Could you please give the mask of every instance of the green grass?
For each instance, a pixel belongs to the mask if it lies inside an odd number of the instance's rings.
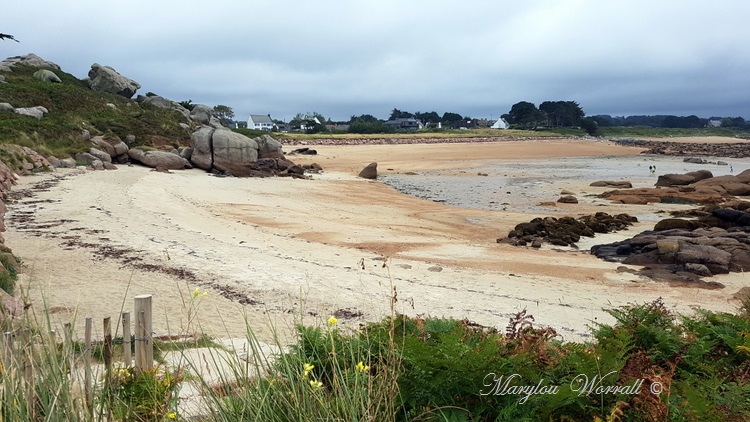
[[[0,101],[11,103],[15,108],[23,107],[44,106],[49,112],[44,118],[38,119],[5,111],[0,113],[0,143],[11,143],[27,146],[42,153],[63,157],[89,149],[89,143],[81,138],[82,131],[87,130],[93,135],[103,135],[124,140],[128,134],[136,135],[136,145],[159,145],[187,140],[190,136],[178,124],[186,120],[178,112],[141,104],[117,95],[92,91],[80,80],[62,71],[54,71],[64,82],[57,84],[41,82],[33,77],[34,68],[17,68],[13,73],[4,74],[8,83],[0,85]],[[113,104],[115,109],[106,105]]]
[[[599,131],[602,137],[654,137],[658,138],[679,137],[706,137],[710,136],[731,137],[742,138],[738,142],[744,139],[750,139],[750,131],[725,128],[710,128],[690,129],[668,128],[636,127],[600,127]]]
[[[516,130],[501,130],[486,128],[479,129],[457,130],[444,129],[440,130],[429,130],[402,132],[383,134],[328,133],[307,134],[294,132],[282,133],[269,133],[274,139],[285,140],[310,141],[324,139],[428,139],[439,138],[437,139],[466,138],[505,137],[553,137],[560,136],[560,133],[550,132]]]

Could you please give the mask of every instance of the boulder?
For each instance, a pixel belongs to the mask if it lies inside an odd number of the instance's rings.
[[[91,142],[100,150],[105,152],[111,157],[118,155],[112,145],[108,142],[101,136],[96,136],[91,138]]]
[[[101,150],[92,147],[92,148],[89,149],[89,154],[90,154],[98,159],[104,163],[111,163],[112,159],[111,155]]]
[[[187,160],[190,160],[192,156],[194,149],[191,147],[180,147],[178,150],[178,154]]]
[[[151,168],[155,168],[159,166],[168,169],[178,170],[192,167],[188,161],[178,155],[162,151],[145,151],[137,148],[133,148],[128,151],[128,155],[131,159],[139,162]]]
[[[313,149],[311,149],[308,147],[302,147],[304,148],[299,148],[292,151],[291,152],[290,154],[315,155],[317,155],[317,150]]]
[[[245,136],[226,129],[218,129],[214,131],[212,138],[213,154],[213,168],[237,177],[244,177],[252,174],[251,170],[254,170],[254,164],[258,158],[258,145],[256,141]],[[195,146],[194,156],[197,151],[197,147]]]
[[[189,119],[198,123],[207,125],[210,123],[213,113],[213,109],[205,105],[201,104],[196,104],[189,114]]]
[[[371,163],[361,170],[357,177],[359,177],[372,180],[377,179],[377,164],[378,163],[375,162]]]
[[[696,221],[676,218],[669,218],[660,221],[656,223],[654,227],[654,231],[660,231],[678,229],[692,230],[700,227],[700,223]]]
[[[120,95],[126,98],[131,98],[142,85],[120,74],[115,70],[108,66],[104,66],[94,63],[91,68],[88,74],[89,80],[89,85],[92,90],[103,92],[107,92]]]
[[[104,164],[101,160],[97,159],[96,159],[92,161],[90,165],[94,170],[104,170]]]
[[[15,109],[10,103],[0,102],[0,111],[8,111],[13,112]]]
[[[693,157],[690,157],[683,159],[683,162],[689,163],[700,164],[706,164],[709,162],[706,160],[701,158]]]
[[[142,104],[147,104],[152,105],[159,108],[169,109],[173,107],[172,105],[172,101],[157,95],[152,96],[148,96],[143,99]]]
[[[283,159],[284,155],[282,152],[282,144],[268,135],[263,135],[255,139],[258,146],[258,158],[279,158]]]
[[[608,187],[620,189],[628,189],[633,187],[631,181],[596,181],[592,183],[591,182],[590,186],[595,187]]]
[[[557,201],[559,203],[566,203],[577,204],[578,202],[577,198],[575,196],[571,195],[565,195],[560,197]]]
[[[215,129],[207,126],[203,126],[191,134],[191,142],[193,150],[190,160],[198,168],[208,171],[212,170],[214,157],[213,150],[213,142],[212,140]]]
[[[127,153],[129,149],[128,145],[124,142],[122,141],[107,141],[112,147],[114,151],[113,157],[122,155],[127,154]]]
[[[97,157],[89,153],[79,153],[75,155],[75,159],[76,163],[79,163],[83,165],[91,165],[94,161],[99,159]]]
[[[713,174],[707,170],[700,170],[698,171],[690,172],[683,174],[670,174],[660,175],[657,180],[655,186],[669,186],[688,185],[705,179],[712,178]]]
[[[46,157],[46,158],[48,162],[49,162],[51,166],[57,168],[61,167],[61,161],[57,158],[53,156],[50,156]]]
[[[11,68],[18,65],[41,68],[49,68],[57,70],[60,70],[60,66],[52,62],[44,60],[40,57],[34,54],[26,54],[28,55],[10,57],[0,62],[0,68],[5,67]]]
[[[63,168],[75,168],[77,164],[76,160],[72,158],[66,158],[60,160],[60,167]]]
[[[45,69],[41,69],[36,71],[33,75],[36,78],[44,82],[55,83],[62,83],[62,80],[53,72],[49,70]]]
[[[0,75],[0,84],[2,84],[7,83],[4,76],[2,75]],[[2,71],[1,69],[0,71]]]
[[[117,170],[117,167],[113,164],[108,162],[104,162],[103,165],[104,169],[107,170]]]
[[[34,106],[36,107],[20,108],[15,108],[15,112],[19,114],[34,117],[38,119],[42,119],[44,115],[49,112],[45,107],[41,106]]]

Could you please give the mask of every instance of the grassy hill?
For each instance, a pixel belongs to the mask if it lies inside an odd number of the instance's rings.
[[[16,108],[42,106],[49,111],[42,120],[8,111],[0,111],[0,145],[11,143],[30,147],[45,155],[65,156],[89,149],[89,143],[81,137],[82,130],[87,130],[92,134],[119,138],[124,141],[128,134],[136,135],[136,142],[129,146],[179,144],[189,139],[189,132],[180,127],[179,123],[187,123],[186,119],[178,112],[139,103],[114,94],[92,91],[85,82],[63,71],[51,69],[61,79],[63,83],[49,83],[38,80],[32,76],[38,68],[16,66],[13,73],[4,73],[7,83],[0,85],[0,102],[7,102]]]

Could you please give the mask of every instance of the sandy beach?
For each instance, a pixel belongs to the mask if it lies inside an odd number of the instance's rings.
[[[311,180],[219,178],[195,169],[164,174],[141,167],[121,166],[118,170],[95,172],[81,169],[24,177],[14,189],[19,199],[8,204],[6,243],[26,266],[18,285],[27,291],[37,315],[47,306],[57,325],[73,320],[80,329],[84,317],[118,316],[120,309],[131,310],[133,295],[154,294],[154,329],[158,335],[203,332],[216,337],[242,337],[248,323],[262,340],[271,341],[270,321],[284,338],[296,322],[317,323],[335,314],[346,327],[390,315],[392,288],[397,292],[396,310],[407,314],[466,318],[481,324],[505,327],[510,316],[525,308],[540,324],[554,327],[567,341],[586,338],[589,324],[611,320],[602,309],[663,298],[668,307],[686,313],[696,307],[733,312],[737,305],[730,297],[746,283],[741,273],[714,277],[728,287],[714,291],[672,286],[616,270],[619,264],[604,262],[588,254],[586,243],[578,250],[520,248],[495,242],[517,224],[542,215],[461,208],[405,195],[379,181],[362,180],[355,176],[369,162],[377,162],[382,174],[447,169],[473,169],[504,160],[594,156],[636,155],[641,149],[621,147],[603,141],[559,140],[470,144],[319,146],[317,156],[291,156],[298,163],[318,162],[325,170]],[[617,206],[585,195],[601,193],[604,189],[589,187],[590,179],[571,185],[552,185],[548,200],[554,201],[565,188],[583,198],[579,204],[559,204],[550,211],[556,215],[582,215],[602,211],[612,213],[656,213],[679,205]],[[588,241],[598,243],[624,238],[654,226],[645,221],[628,231]],[[191,303],[191,294],[197,286],[208,294]]]

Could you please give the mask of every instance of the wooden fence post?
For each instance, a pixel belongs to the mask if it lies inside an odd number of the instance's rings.
[[[132,365],[132,342],[131,335],[130,316],[130,312],[122,312],[123,336],[123,359],[125,367]]]
[[[103,331],[104,335],[103,350],[103,356],[105,367],[108,375],[111,368],[112,349],[111,351],[112,340],[111,317],[106,317],[103,321]]]
[[[63,331],[64,339],[64,354],[68,372],[72,375],[73,373],[75,360],[74,359],[73,340],[72,323],[65,323]]]
[[[153,352],[152,329],[152,295],[139,295],[134,298],[134,310],[136,319],[135,352],[135,365],[137,371],[150,370],[153,368]]]
[[[92,373],[91,363],[92,357],[91,342],[92,344],[92,318],[88,317],[85,320],[84,349],[84,390],[86,401],[86,403],[90,416],[93,416]]]

